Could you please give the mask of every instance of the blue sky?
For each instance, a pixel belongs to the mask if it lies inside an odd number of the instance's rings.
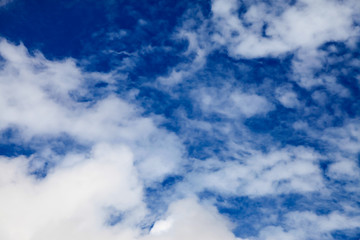
[[[199,239],[216,240],[330,240],[335,239],[358,240],[360,236],[360,3],[356,0],[299,0],[267,1],[231,0],[161,1],[73,0],[69,1],[33,0],[0,0],[0,240],[84,239],[161,240]]]

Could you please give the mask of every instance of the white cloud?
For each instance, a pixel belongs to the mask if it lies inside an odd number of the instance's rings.
[[[105,81],[111,83],[114,74],[86,73],[77,67],[74,60],[50,61],[39,53],[30,56],[23,45],[16,46],[4,40],[0,40],[0,54],[5,59],[0,71],[0,130],[15,128],[20,130],[21,141],[30,142],[37,137],[55,137],[65,134],[92,149],[78,152],[70,152],[61,157],[52,152],[44,141],[43,148],[30,157],[0,158],[0,196],[0,229],[0,238],[6,240],[77,239],[171,240],[186,239],[237,239],[231,231],[231,225],[213,208],[192,198],[172,202],[167,213],[156,222],[149,233],[142,231],[138,225],[151,218],[144,202],[143,188],[160,181],[170,174],[181,174],[188,160],[184,160],[184,148],[179,138],[158,126],[162,119],[156,116],[142,117],[142,108],[110,92],[101,99],[94,99],[90,102],[77,102],[76,97],[92,97],[86,89],[87,81]],[[312,97],[321,107],[329,103],[328,94],[349,98],[349,90],[339,84],[336,78],[325,75],[315,77],[314,73],[323,66],[327,53],[316,48],[328,41],[346,41],[359,35],[359,29],[353,27],[353,15],[359,13],[360,5],[355,1],[314,1],[300,0],[292,6],[277,2],[273,8],[255,2],[230,0],[214,0],[211,7],[212,19],[208,21],[202,16],[196,16],[204,22],[198,28],[189,20],[173,35],[176,40],[188,40],[188,47],[182,56],[190,62],[180,64],[169,70],[167,75],[157,78],[156,87],[167,90],[192,77],[206,65],[207,57],[213,50],[223,46],[231,57],[242,58],[277,56],[291,51],[296,54],[292,62],[293,79],[300,86],[308,90],[324,85],[325,91],[312,93]],[[194,193],[208,190],[227,195],[258,197],[278,194],[320,192],[326,191],[318,161],[323,157],[310,148],[298,147],[272,148],[267,154],[256,150],[246,140],[253,137],[238,120],[265,115],[276,108],[267,98],[252,90],[227,87],[215,88],[203,87],[192,90],[191,95],[205,116],[215,113],[229,119],[235,123],[213,123],[200,120],[186,119],[190,126],[210,132],[216,130],[227,136],[224,147],[229,147],[234,161],[221,161],[215,158],[194,162],[193,168],[176,190],[178,195],[188,196]],[[332,230],[359,227],[359,220],[336,212],[322,217],[309,212],[294,212],[286,215],[287,223],[281,227],[272,226],[262,230],[259,239],[306,239],[327,236]],[[326,176],[336,180],[357,179],[359,170],[354,157],[360,150],[359,124],[353,121],[341,127],[325,130],[321,136],[300,120],[296,126],[300,129],[307,129],[309,136],[326,141],[341,152],[333,157]],[[57,163],[44,179],[36,179],[29,174],[29,163],[39,155]],[[300,108],[303,102],[290,86],[276,88],[275,97],[285,108]],[[117,70],[132,69],[139,54],[113,51],[112,53],[129,55]],[[106,224],[109,213],[120,212],[123,219],[113,227]],[[111,40],[123,38],[127,33],[120,32],[107,34]],[[247,10],[244,14],[237,12],[242,4],[246,4]],[[239,138],[233,131],[236,126],[241,133]],[[343,222],[352,222],[347,227]]]
[[[237,12],[241,5],[240,1],[230,0],[226,1],[214,0],[212,3],[213,23],[220,34],[214,34],[214,40],[222,45],[225,45],[229,51],[229,55],[236,57],[262,57],[270,55],[278,55],[301,48],[308,49],[313,49],[325,42],[330,41],[344,41],[353,36],[358,34],[358,29],[353,27],[353,16],[359,12],[360,5],[355,1],[325,1],[323,0],[311,1],[304,0],[298,1],[292,6],[282,3],[274,3],[274,6],[268,6],[262,3],[256,3],[245,5],[247,9],[243,16],[239,17]]]
[[[213,207],[203,206],[198,203],[194,199],[190,198],[191,199],[186,199],[173,203],[169,208],[166,219],[156,222],[148,237],[144,238],[147,240],[180,240],[184,239],[193,240],[201,239],[216,240],[220,239],[229,240],[241,240],[240,238],[236,238],[228,229],[230,227],[226,219],[219,215]]]
[[[333,179],[343,180],[358,179],[360,179],[359,178],[358,174],[360,170],[355,161],[354,161],[350,159],[344,159],[340,157],[338,157],[336,162],[332,164],[329,166],[329,170],[327,174],[329,176]]]
[[[308,90],[311,90],[316,87],[320,86],[324,86],[328,92],[334,95],[341,97],[350,97],[350,93],[349,90],[338,82],[336,77],[337,73],[326,73],[315,75],[315,73],[322,69],[322,68],[328,61],[327,52],[320,50],[308,50],[306,51],[298,51],[296,57],[292,62],[292,66],[293,74],[292,78],[298,83],[298,85]]]
[[[341,127],[335,127],[326,129],[324,134],[321,138],[328,142],[346,152],[354,154],[360,152],[360,122],[358,121],[348,121]]]
[[[260,232],[259,239],[268,240],[298,240],[303,239],[305,238],[301,235],[300,234],[296,235],[293,234],[285,231],[281,227],[270,226],[265,228]]]
[[[275,226],[270,226],[263,229],[260,234],[258,239],[272,240],[279,239],[292,239],[296,240],[317,239],[321,240],[330,239],[334,239],[330,233],[336,230],[344,230],[359,227],[360,225],[360,219],[355,216],[348,216],[344,214],[334,211],[327,215],[316,215],[315,213],[306,211],[302,212],[295,211],[290,213],[286,214],[284,223],[283,227]]]
[[[145,214],[144,206],[142,202],[142,188],[140,183],[137,179],[136,171],[133,166],[133,156],[128,148],[121,146],[113,146],[101,144],[94,147],[89,159],[82,156],[74,162],[71,155],[64,158],[64,165],[59,166],[43,180],[37,180],[27,174],[27,159],[22,157],[15,159],[1,159],[1,184],[0,191],[2,197],[0,201],[1,222],[0,235],[4,239],[46,239],[50,237],[54,239],[98,239],[103,234],[111,236],[114,230],[108,229],[104,226],[106,219],[106,207],[113,207],[121,211],[133,211],[135,215],[140,213],[140,217]]]
[[[325,92],[323,91],[316,91],[314,92],[313,92],[311,96],[313,100],[314,100],[321,106],[325,106],[328,101],[328,98]]]
[[[36,136],[55,136],[65,133],[85,144],[92,144],[100,142],[127,143],[136,153],[135,159],[143,176],[148,179],[159,180],[166,175],[178,169],[182,156],[182,146],[176,136],[156,127],[155,119],[141,117],[141,109],[112,94],[102,99],[90,102],[78,102],[71,95],[89,96],[84,86],[86,80],[96,81],[101,80],[111,82],[111,75],[92,73],[83,73],[76,66],[73,60],[67,60],[59,62],[48,61],[39,53],[31,57],[23,45],[15,46],[3,40],[0,44],[0,53],[5,60],[5,64],[0,73],[0,108],[2,113],[0,117],[0,130],[4,130],[10,127],[17,127],[25,141],[29,141]]]
[[[271,110],[273,108],[271,103],[268,102],[264,97],[254,94],[247,94],[235,92],[230,95],[230,98],[234,105],[234,110],[238,110],[247,117],[249,117],[253,116],[257,114],[264,114]]]
[[[360,151],[360,123],[357,121],[350,121],[345,123],[342,127],[329,128],[325,130],[321,137],[325,141],[330,145],[331,145],[334,150],[339,151],[335,154],[332,154],[331,159],[334,162],[329,166],[329,170],[327,174],[330,178],[338,180],[345,181],[347,185],[354,185],[355,188],[358,188],[356,182],[360,180],[359,177],[359,173],[360,169],[358,165],[358,155]]]
[[[213,88],[202,88],[193,91],[193,95],[195,99],[199,104],[201,109],[206,113],[219,113],[231,118],[243,117],[248,118],[257,115],[261,115],[273,110],[274,106],[264,97],[253,93],[245,93],[240,90],[233,90],[226,88],[217,89]]]
[[[276,97],[278,100],[284,107],[289,108],[295,108],[300,106],[300,102],[298,99],[297,95],[293,90],[292,92],[291,87],[290,87],[284,86],[286,87],[281,87],[276,89]]]
[[[215,159],[210,159],[201,162],[196,165],[195,172],[189,176],[189,180],[190,188],[195,188],[196,191],[210,190],[225,194],[251,196],[262,196],[272,194],[292,193],[296,192],[301,193],[317,191],[324,187],[323,181],[320,170],[318,166],[319,155],[311,149],[301,147],[295,148],[289,147],[278,150],[273,150],[266,154],[259,153],[255,153],[239,162],[233,161],[222,162]]]
[[[326,175],[331,179],[343,181],[347,185],[349,185],[347,189],[350,190],[350,187],[355,187],[357,190],[357,181],[359,181],[358,153],[360,152],[360,123],[356,120],[348,120],[344,122],[343,126],[337,127],[330,127],[320,131],[313,128],[306,123],[301,121],[294,123],[294,129],[305,131],[310,138],[322,140],[327,145],[327,153],[324,154],[323,158],[330,161]]]
[[[194,239],[200,238],[237,240],[230,231],[231,227],[225,218],[219,215],[215,208],[199,204],[194,198],[184,199],[171,204],[164,220],[157,221],[149,234],[141,232],[137,226],[145,217],[147,211],[142,200],[142,184],[137,178],[136,170],[132,164],[133,158],[131,151],[124,146],[100,144],[95,146],[90,156],[86,159],[77,159],[85,156],[66,156],[63,163],[52,172],[44,180],[37,180],[27,174],[27,159],[23,157],[12,159],[0,158],[0,193],[2,197],[0,201],[0,237],[5,240],[66,239],[74,240],[87,239],[102,239],[106,240],[119,239],[129,240]],[[109,208],[125,213],[125,217],[116,226],[106,226],[107,214]]]
[[[161,76],[157,78],[157,83],[159,83],[161,88],[166,88],[174,86],[190,78],[205,66],[207,59],[208,54],[210,53],[213,47],[211,45],[208,41],[208,33],[207,24],[208,20],[199,12],[191,9],[183,16],[185,20],[180,28],[176,30],[172,37],[176,41],[182,41],[186,40],[188,42],[188,46],[186,50],[182,53],[182,57],[188,58],[189,62],[185,63],[181,63],[172,68],[170,68],[165,76]],[[195,22],[197,20],[202,22],[199,27]]]
[[[0,54],[5,58],[0,73],[0,130],[11,128],[19,129],[20,138],[13,140],[28,143],[35,138],[43,139],[37,152],[27,157],[0,157],[0,238],[6,240],[18,240],[67,239],[71,240],[92,239],[112,240],[117,239],[132,240],[159,239],[196,239],[201,238],[234,240],[235,238],[225,220],[212,207],[205,207],[194,200],[184,200],[172,203],[165,221],[169,226],[161,227],[161,221],[155,224],[154,230],[150,234],[139,227],[145,222],[150,225],[153,218],[146,206],[143,188],[161,180],[169,174],[181,173],[183,161],[183,147],[177,136],[156,125],[162,121],[160,117],[142,117],[140,108],[113,94],[109,94],[101,99],[94,99],[90,102],[76,102],[76,96],[92,97],[85,87],[85,81],[111,81],[112,76],[98,73],[86,73],[77,68],[74,60],[54,61],[47,60],[39,53],[31,56],[23,45],[16,46],[1,39],[0,46]],[[91,149],[67,151],[61,156],[53,152],[46,139],[60,137],[63,133]],[[38,179],[29,173],[42,165],[37,160],[38,156],[56,164],[48,172],[46,178]],[[119,213],[121,221],[112,227],[108,223],[110,215]],[[170,219],[174,219],[174,223],[168,224]],[[156,234],[156,229],[163,229]]]

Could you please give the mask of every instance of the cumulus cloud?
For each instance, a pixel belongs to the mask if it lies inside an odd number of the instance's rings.
[[[359,5],[356,1],[297,1],[292,5],[285,3],[253,3],[241,3],[235,0],[219,1],[212,1],[213,22],[219,33],[214,35],[214,41],[227,47],[231,56],[238,57],[261,57],[271,55],[276,56],[298,48],[313,49],[328,41],[344,41],[355,35],[358,29],[353,27],[353,16],[358,13]],[[247,10],[239,17],[237,12],[242,5]]]
[[[360,124],[357,118],[358,71],[351,71],[359,67],[356,54],[342,54],[356,47],[360,5],[356,0],[278,1],[271,2],[227,0],[213,0],[205,11],[200,5],[187,11],[169,38],[160,40],[176,42],[170,47],[156,46],[166,51],[180,43],[185,45],[184,49],[175,51],[179,60],[166,69],[164,75],[141,76],[134,88],[133,81],[120,90],[118,80],[130,82],[127,73],[133,71],[135,76],[141,71],[137,65],[143,56],[153,54],[155,47],[141,43],[140,50],[115,50],[110,46],[105,47],[103,53],[121,56],[109,73],[89,72],[80,67],[76,59],[49,60],[38,51],[29,52],[23,44],[17,45],[0,39],[0,145],[23,145],[32,150],[25,154],[3,154],[0,158],[0,238],[6,240],[77,239],[171,240],[186,239],[211,239],[240,240],[239,236],[254,239],[333,239],[335,231],[357,231],[360,226],[358,203],[359,181]],[[260,205],[261,216],[246,216],[238,205],[227,218],[215,206],[220,202],[230,208],[227,198],[242,199]],[[130,30],[111,29],[105,36],[110,41],[121,41],[132,34]],[[151,27],[151,19],[139,18],[135,27]],[[149,91],[159,91],[159,99],[146,98]],[[262,206],[266,199],[275,199],[276,207]],[[54,141],[62,145],[62,151],[56,151]],[[242,222],[249,224],[255,230],[251,232]],[[1,8],[10,1],[0,1]],[[146,105],[149,99],[155,107]]]
[[[81,159],[85,156],[69,156],[65,157],[63,165],[59,166],[44,179],[40,181],[27,174],[27,159],[22,157],[14,159],[1,159],[1,200],[1,227],[0,234],[3,239],[46,239],[50,237],[54,239],[96,239],[100,237],[112,240],[111,236],[115,237],[114,229],[106,229],[106,208],[112,207],[120,211],[132,211],[141,213],[132,213],[141,217],[144,213],[144,207],[141,201],[141,195],[142,191],[133,166],[133,156],[129,150],[121,146],[112,146],[100,145],[95,147],[88,159]]]
[[[240,238],[236,238],[232,233],[228,231],[229,227],[230,227],[226,220],[217,213],[216,209],[208,206],[200,206],[194,199],[190,198],[173,203],[170,207],[166,218],[155,223],[147,239],[152,240],[158,240],[167,239],[171,240],[190,239],[204,239],[215,240],[219,239],[232,240],[241,240]],[[210,229],[209,226],[213,226]]]
[[[0,158],[1,167],[0,192],[2,196],[0,203],[1,222],[0,235],[2,239],[64,239],[124,239],[128,240],[193,239],[205,238],[210,239],[224,239],[233,240],[238,239],[229,231],[230,225],[226,224],[227,220],[220,216],[214,208],[202,206],[193,198],[176,201],[170,206],[165,219],[156,222],[149,234],[143,232],[137,227],[144,218],[147,211],[142,200],[142,186],[137,177],[135,168],[132,164],[133,158],[131,151],[123,146],[98,145],[94,147],[90,156],[86,159],[77,159],[84,156],[67,156],[63,164],[43,180],[37,180],[27,174],[27,160],[23,157],[12,159]],[[121,222],[114,226],[107,225],[109,210],[125,214]]]
[[[79,159],[73,160],[74,156],[67,156],[63,164],[50,174],[46,179],[39,181],[28,175],[26,170],[27,160],[23,157],[12,159],[1,158],[1,173],[0,192],[2,196],[0,203],[1,222],[0,235],[2,239],[65,239],[125,239],[132,240],[185,239],[196,239],[200,238],[237,240],[229,230],[230,226],[225,224],[227,221],[217,213],[216,209],[202,206],[193,198],[186,199],[175,202],[170,206],[165,219],[157,221],[149,234],[142,234],[137,226],[145,217],[147,211],[142,200],[142,186],[137,177],[131,153],[126,147],[120,146],[99,145],[95,147],[88,159]],[[114,209],[118,212],[124,213],[124,217],[121,222],[114,226],[107,225],[107,214]]]
[[[40,150],[28,156],[8,157],[1,157],[0,162],[0,211],[0,237],[7,240],[18,239],[120,239],[173,239],[210,237],[214,239],[235,239],[229,227],[215,209],[203,207],[193,199],[176,202],[170,206],[167,216],[175,222],[165,231],[158,231],[161,221],[155,223],[153,230],[149,233],[139,226],[151,225],[155,218],[151,216],[144,197],[144,188],[152,183],[160,181],[168,175],[178,173],[182,168],[183,147],[178,138],[173,134],[156,126],[160,118],[141,117],[141,108],[111,93],[101,98],[96,98],[87,90],[85,81],[104,81],[111,82],[111,75],[84,72],[77,67],[74,60],[52,61],[45,59],[39,52],[31,55],[23,45],[14,45],[1,39],[0,53],[3,58],[0,73],[0,106],[2,113],[0,119],[0,128],[3,132],[10,128],[18,129],[21,139],[14,139],[20,144],[30,144],[33,139],[42,139]],[[64,133],[88,148],[77,150],[68,149],[61,155],[51,152],[49,139],[63,135]],[[54,167],[48,169],[45,177],[38,177],[32,173],[37,167],[36,162],[38,157],[54,163]],[[85,96],[89,101],[78,101]],[[203,231],[209,227],[212,231]]]
[[[179,163],[182,155],[181,145],[175,136],[163,130],[157,128],[154,119],[141,117],[141,110],[136,106],[128,103],[111,93],[104,98],[90,101],[78,101],[79,98],[91,98],[91,94],[86,90],[85,81],[112,81],[108,75],[82,73],[76,66],[73,60],[67,60],[60,62],[54,62],[47,60],[40,54],[31,57],[23,45],[15,46],[3,40],[0,46],[0,51],[5,61],[0,77],[1,92],[0,103],[2,111],[0,119],[0,129],[4,130],[15,127],[21,131],[21,137],[28,141],[37,136],[43,136],[54,137],[65,133],[85,144],[92,144],[100,142],[109,142],[113,143],[125,142],[138,150],[136,158],[140,166],[151,166],[147,161],[152,161],[153,167],[150,175],[148,171],[144,176],[154,179],[165,175],[173,171]],[[144,153],[144,149],[154,148],[152,154]],[[143,173],[147,167],[141,167]],[[159,145],[155,149],[154,145]]]

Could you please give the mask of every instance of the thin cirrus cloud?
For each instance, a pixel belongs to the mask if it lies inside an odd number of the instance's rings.
[[[184,2],[128,3],[113,1],[90,5],[75,1],[64,4],[44,1],[40,12],[54,11],[52,15],[38,13],[32,4],[19,0],[0,2],[0,65],[0,240],[69,239],[116,239],[133,240],[222,239],[226,240],[257,239],[357,239],[360,235],[359,182],[360,125],[359,120],[359,5],[357,1],[243,1],[229,0],[197,1],[191,5]],[[20,11],[32,24],[13,17]],[[81,21],[76,16],[83,9]],[[37,23],[42,32],[33,28]]]

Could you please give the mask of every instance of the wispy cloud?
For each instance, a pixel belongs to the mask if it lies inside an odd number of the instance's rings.
[[[252,239],[354,239],[359,236],[360,222],[359,199],[360,108],[359,67],[359,3],[353,0],[337,1],[258,1],[215,0],[207,2],[198,1],[193,6],[180,2],[173,6],[163,2],[149,4],[144,1],[129,3],[108,2],[88,7],[96,13],[100,20],[95,28],[84,19],[83,43],[56,55],[69,45],[64,44],[51,54],[52,39],[42,37],[41,44],[29,36],[24,43],[16,44],[7,39],[22,43],[23,38],[0,26],[0,34],[4,33],[0,45],[0,240],[70,239],[113,239],[136,240],[220,239],[229,240]],[[60,6],[64,12],[80,6],[80,1]],[[0,9],[6,13],[24,5]],[[9,16],[9,22],[19,23]]]

